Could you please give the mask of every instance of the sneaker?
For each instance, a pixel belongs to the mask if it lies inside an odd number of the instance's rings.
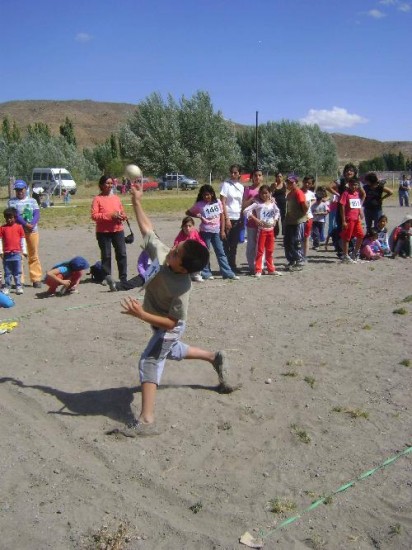
[[[314,252],[315,251],[319,251],[321,249],[318,247],[313,247]]]
[[[214,276],[210,276],[206,278],[203,278],[203,280],[214,280]]]
[[[212,364],[214,369],[218,375],[219,383],[220,388],[228,393],[234,390],[233,389],[228,382],[228,369],[229,367],[225,352],[219,350],[216,354]]]
[[[302,271],[303,269],[303,265],[299,263],[295,263],[297,264],[292,265],[289,267],[289,271],[294,272],[298,271]]]
[[[68,294],[69,289],[63,285],[57,292],[56,290],[56,295],[60,296],[64,296],[67,292]]]
[[[111,292],[115,292],[117,291],[117,287],[115,282],[111,276],[112,275],[107,275],[105,278],[106,281],[109,288]]]
[[[348,264],[355,264],[356,262],[356,260],[353,260],[350,256],[346,255],[347,256],[343,256],[341,260],[341,263]]]
[[[240,277],[236,275],[235,275],[231,277],[223,277],[224,280],[240,280]]]
[[[17,286],[16,289],[16,294],[18,295],[22,295],[24,292],[23,287],[19,286]]]
[[[42,287],[42,282],[40,281],[35,281],[37,282],[33,282],[33,288],[37,288],[37,289]]]
[[[197,282],[204,282],[204,280],[200,274],[197,274],[192,277],[192,281]]]
[[[122,435],[125,437],[133,438],[140,437],[159,435],[154,424],[145,424],[135,420],[130,423],[107,431],[105,435]]]
[[[269,274],[267,275],[276,276],[282,276],[282,273],[276,270],[272,272],[267,273]]]
[[[262,274],[261,272],[256,272],[254,276],[257,278],[261,278]]]
[[[9,294],[9,288],[5,287],[3,287],[1,291],[4,295],[8,296]]]

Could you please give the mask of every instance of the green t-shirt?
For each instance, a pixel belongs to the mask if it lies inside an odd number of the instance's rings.
[[[165,262],[166,257],[170,248],[163,244],[154,232],[149,232],[144,238],[144,243],[145,249],[152,261],[157,259],[160,265],[160,271],[146,286],[143,306],[145,310],[150,313],[185,321],[187,317],[190,289],[191,291],[191,279],[189,274],[174,273]]]

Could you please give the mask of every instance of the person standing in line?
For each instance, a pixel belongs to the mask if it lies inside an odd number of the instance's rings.
[[[28,260],[30,279],[34,288],[41,288],[42,284],[42,269],[38,253],[39,247],[39,239],[38,224],[40,217],[40,209],[36,200],[29,196],[28,191],[28,186],[24,180],[16,180],[14,186],[16,197],[8,200],[8,207],[17,209],[17,215],[16,220],[23,228],[27,245]]]
[[[284,235],[284,223],[286,212],[286,184],[283,177],[282,173],[278,172],[275,175],[275,181],[270,188],[273,196],[280,211],[280,219],[282,227],[282,235]],[[279,233],[280,229],[279,221],[275,228],[275,236],[277,237]]]
[[[273,258],[275,242],[274,228],[279,218],[280,214],[279,210],[274,199],[271,194],[269,185],[263,185],[259,188],[258,199],[245,209],[245,214],[253,219],[258,227],[257,236],[256,254],[255,259],[255,277],[260,279],[263,269],[263,256],[265,256],[267,271],[269,275],[282,275],[275,268]]]
[[[15,292],[19,295],[23,294],[23,288],[21,283],[22,263],[22,255],[27,256],[26,241],[24,231],[21,225],[16,223],[17,211],[15,208],[6,208],[4,211],[5,225],[0,227],[0,255],[3,259],[3,264],[5,277],[4,286],[2,289],[3,294],[8,295],[12,285],[12,279],[14,279],[15,287]]]
[[[230,168],[230,178],[222,183],[220,193],[220,199],[222,203],[225,219],[225,238],[223,242],[225,253],[231,269],[235,275],[240,273],[240,269],[236,266],[236,257],[239,240],[240,232],[243,222],[241,217],[243,196],[244,192],[244,187],[240,181],[240,166],[234,163]]]
[[[287,193],[287,206],[285,220],[285,230],[284,241],[285,255],[288,262],[286,269],[290,271],[299,271],[303,269],[304,259],[302,248],[304,235],[304,225],[307,218],[307,212],[309,207],[302,190],[298,188],[298,184],[299,178],[294,174],[289,174],[286,179]]]
[[[399,204],[402,208],[404,205],[409,208],[409,192],[411,185],[405,174],[404,173],[399,181],[399,188],[398,192],[399,198]]]
[[[249,216],[246,222],[247,236],[246,257],[249,268],[250,275],[255,275],[255,264],[258,226],[253,216]],[[262,170],[255,168],[252,173],[252,184],[244,189],[242,208],[242,212],[253,203],[258,198],[259,190],[263,180]]]
[[[100,194],[93,199],[91,210],[91,219],[96,222],[96,237],[100,250],[102,267],[105,273],[107,282],[111,291],[116,291],[117,287],[111,276],[111,247],[114,247],[120,283],[127,282],[127,257],[123,223],[127,218],[123,205],[118,196],[111,193],[113,185],[113,178],[108,175],[103,175],[99,181]]]
[[[306,202],[308,203],[307,217],[304,228],[303,253],[305,260],[303,261],[307,262],[307,258],[309,250],[309,240],[312,232],[313,218],[313,214],[311,208],[316,201],[316,197],[314,192],[315,186],[315,176],[305,176],[302,181],[302,190],[305,195]]]
[[[362,186],[365,193],[365,198],[363,202],[363,207],[367,232],[372,228],[376,229],[378,220],[383,215],[382,206],[383,201],[394,193],[391,190],[383,184],[385,183],[379,181],[377,175],[373,172],[368,172],[364,178],[365,184]]]

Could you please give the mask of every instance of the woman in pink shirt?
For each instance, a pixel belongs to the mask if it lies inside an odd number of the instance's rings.
[[[96,222],[96,237],[100,250],[102,267],[107,275],[111,275],[111,247],[114,246],[116,261],[118,268],[119,278],[121,282],[127,281],[127,259],[123,223],[127,218],[124,208],[118,196],[111,193],[113,182],[113,177],[105,175],[100,178],[99,182],[100,194],[96,196],[93,200],[91,211],[91,219]]]

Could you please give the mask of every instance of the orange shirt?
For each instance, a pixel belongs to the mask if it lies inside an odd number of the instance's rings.
[[[123,224],[121,221],[112,219],[112,214],[116,212],[120,212],[125,216],[125,212],[122,203],[117,195],[102,195],[100,194],[93,199],[91,211],[91,217],[96,223],[96,233],[105,232],[118,232],[123,230]]]

